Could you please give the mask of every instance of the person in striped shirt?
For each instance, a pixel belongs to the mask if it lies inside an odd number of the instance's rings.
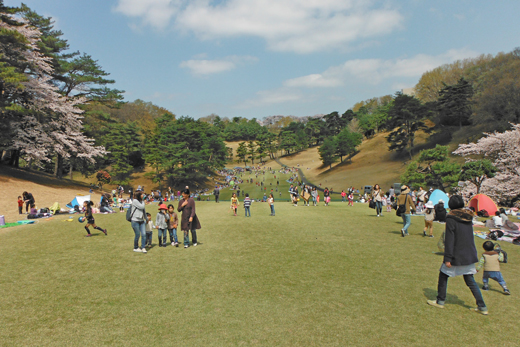
[[[249,194],[246,193],[245,196],[245,200],[244,198],[243,204],[245,211],[245,215],[246,217],[250,217],[251,216],[250,207],[252,202],[250,198],[249,199]]]

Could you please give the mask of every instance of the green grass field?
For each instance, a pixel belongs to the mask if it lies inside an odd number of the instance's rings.
[[[491,283],[491,291],[482,293],[490,312],[489,316],[478,315],[467,309],[476,305],[462,278],[450,279],[446,307],[444,311],[427,305],[426,300],[435,298],[437,277],[442,258],[435,247],[443,227],[435,223],[435,239],[422,238],[423,218],[413,217],[409,238],[400,237],[400,219],[392,212],[379,219],[366,205],[357,204],[349,208],[343,203],[334,203],[329,207],[293,207],[287,202],[276,202],[276,217],[270,217],[267,203],[253,203],[251,218],[244,218],[242,205],[238,217],[233,217],[227,203],[197,202],[197,211],[203,227],[199,234],[199,246],[186,249],[154,246],[146,255],[132,252],[134,234],[123,213],[96,216],[97,224],[108,229],[108,237],[96,232],[96,236],[85,239],[83,225],[77,222],[62,222],[64,215],[32,225],[0,230],[0,293],[0,346],[7,346],[358,346],[471,346],[486,345],[517,346],[520,298],[520,247],[503,243],[511,262],[502,266],[502,272],[512,293],[509,297],[501,294],[498,283]],[[483,240],[476,238],[479,255]],[[147,209],[155,216],[156,204]],[[477,282],[481,285],[481,274],[476,274]],[[157,244],[157,232],[152,243]]]

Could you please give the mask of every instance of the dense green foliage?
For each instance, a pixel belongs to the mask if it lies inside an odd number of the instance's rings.
[[[204,184],[208,177],[214,174],[215,170],[222,169],[226,161],[227,152],[226,147],[217,129],[204,122],[198,121],[185,117],[175,120],[173,116],[166,114],[156,120],[156,127],[152,134],[146,139],[147,146],[144,158],[155,170],[148,174],[158,183],[164,182],[171,186],[178,187],[187,185],[194,186],[199,186]]]
[[[408,166],[405,172],[401,177],[402,182],[408,184],[414,189],[421,187],[433,187],[445,191],[453,188],[459,183],[461,169],[459,165],[450,159],[448,147],[437,145],[435,148],[421,151],[418,160],[411,162]]]

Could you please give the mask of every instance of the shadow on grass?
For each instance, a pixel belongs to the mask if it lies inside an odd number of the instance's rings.
[[[469,309],[473,307],[474,306],[468,305],[463,301],[464,300],[459,299],[457,295],[450,294],[448,293],[446,297],[446,299],[445,303],[447,304],[458,305],[465,308]],[[429,288],[423,288],[424,296],[429,300],[435,300],[437,296],[437,291],[433,289]]]

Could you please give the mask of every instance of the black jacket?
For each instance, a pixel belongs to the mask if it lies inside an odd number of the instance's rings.
[[[478,262],[478,257],[476,247],[474,241],[473,228],[472,224],[473,214],[471,211],[460,209],[455,209],[448,214],[446,218],[444,262],[451,262],[453,266],[468,265]]]

